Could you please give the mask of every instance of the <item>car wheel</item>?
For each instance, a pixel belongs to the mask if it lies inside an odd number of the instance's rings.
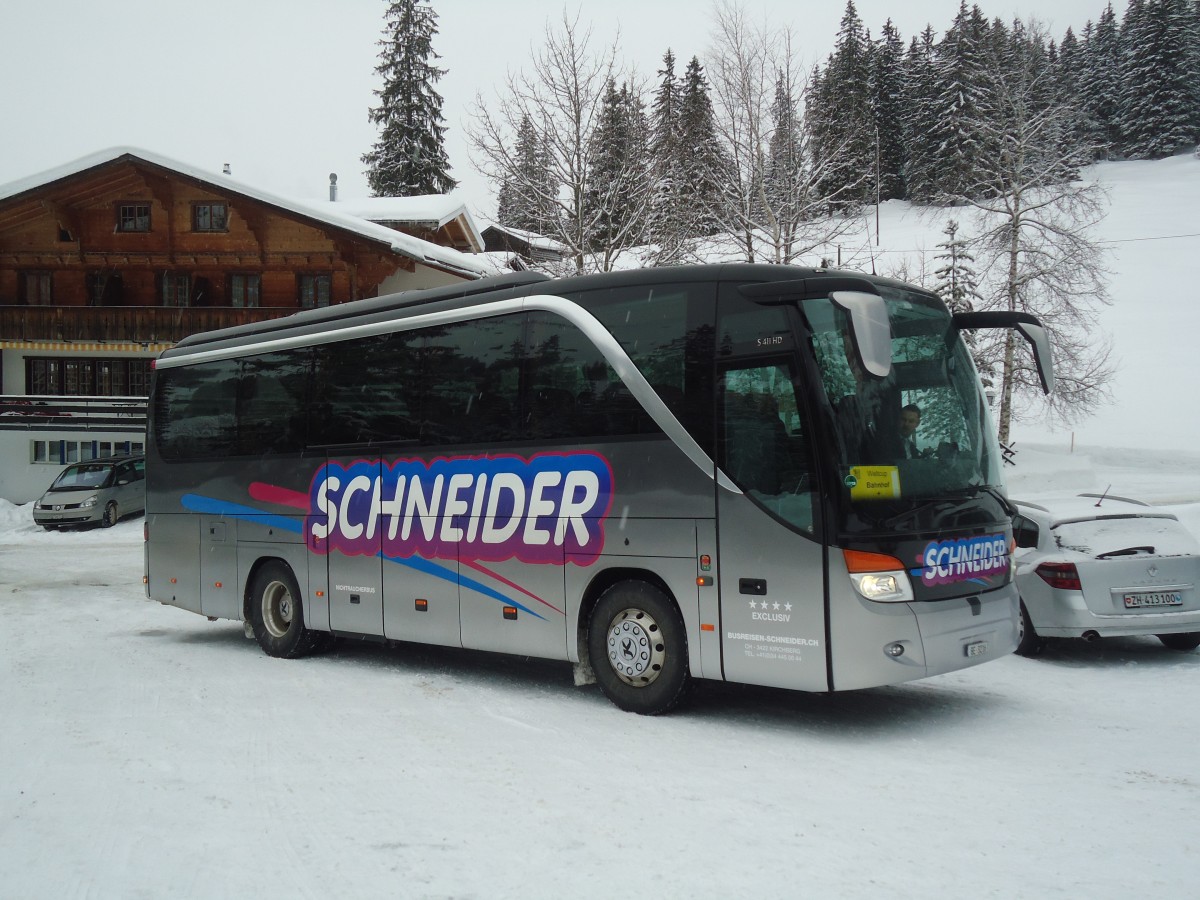
[[[107,528],[113,526],[118,520],[119,516],[117,503],[111,500],[105,507],[101,521],[101,526]]]
[[[603,693],[620,709],[646,715],[656,715],[669,711],[683,699],[690,684],[686,635],[682,617],[674,604],[664,593],[643,581],[619,582],[601,595],[589,619],[588,647],[591,664]]]
[[[1020,605],[1018,644],[1015,652],[1020,655],[1028,657],[1034,657],[1040,655],[1044,649],[1044,640],[1036,632],[1028,614],[1025,604],[1021,600]]]
[[[1200,632],[1195,632],[1191,633],[1165,634],[1157,635],[1160,641],[1166,648],[1179,651],[1189,651],[1197,648],[1200,644]]]
[[[251,583],[249,615],[256,640],[269,656],[281,658],[296,658],[312,653],[322,642],[322,633],[310,630],[305,626],[303,604],[296,580],[290,568],[282,562],[273,561],[265,564],[257,571]]]

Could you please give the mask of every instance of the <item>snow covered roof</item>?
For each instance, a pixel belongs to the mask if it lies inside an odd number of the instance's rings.
[[[563,243],[535,232],[520,229],[493,222],[488,222],[484,231],[491,229],[518,239],[526,243],[531,247],[552,251],[560,254],[565,252],[566,248]]]
[[[123,158],[133,158],[194,179],[221,192],[240,195],[385,245],[393,252],[430,267],[471,278],[495,274],[492,266],[468,254],[405,234],[342,210],[342,205],[326,203],[319,205],[270,193],[222,174],[215,173],[135,147],[119,146],[105,149],[54,168],[0,186],[0,202],[62,179]],[[405,198],[384,198],[394,201]]]
[[[326,209],[330,208],[374,222],[393,221],[429,223],[435,227],[441,227],[461,216],[471,218],[466,206],[454,193],[401,197],[379,197],[330,200],[305,200],[308,204],[316,208]]]

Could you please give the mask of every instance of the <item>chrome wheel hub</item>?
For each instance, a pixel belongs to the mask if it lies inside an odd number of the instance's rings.
[[[615,616],[609,626],[607,638],[607,652],[611,667],[621,680],[633,686],[646,686],[652,683],[661,672],[666,656],[666,650],[660,628],[654,618],[643,610],[627,609]]]
[[[294,610],[293,599],[287,586],[280,582],[272,581],[264,591],[262,598],[262,616],[265,627],[272,636],[277,638],[282,637],[287,633],[293,619]]]

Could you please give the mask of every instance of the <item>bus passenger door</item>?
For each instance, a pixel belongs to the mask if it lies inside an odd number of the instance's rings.
[[[724,361],[718,372],[718,465],[742,490],[740,494],[718,486],[719,589],[720,593],[724,677],[731,681],[805,690],[827,690],[823,558],[815,477],[808,441],[809,434],[794,362],[787,356]]]
[[[383,585],[380,553],[381,543],[378,513],[372,510],[375,497],[375,485],[380,475],[380,461],[349,457],[328,460],[326,497],[334,520],[327,541],[329,620],[331,631],[372,636],[383,636]]]

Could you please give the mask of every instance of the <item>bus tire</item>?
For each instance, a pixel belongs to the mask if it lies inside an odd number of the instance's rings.
[[[1045,646],[1044,639],[1037,634],[1029,616],[1024,602],[1020,600],[1020,615],[1019,620],[1018,643],[1015,652],[1019,655],[1027,657],[1035,657],[1041,654]]]
[[[250,587],[249,617],[256,640],[269,656],[280,658],[297,658],[313,652],[321,642],[321,633],[307,629],[304,623],[303,603],[295,577],[287,565],[278,561],[270,561],[261,566],[254,575]]]
[[[622,710],[647,715],[662,714],[675,707],[684,697],[690,685],[686,631],[679,610],[662,591],[642,581],[626,580],[611,586],[599,598],[589,618],[588,647],[591,664],[603,693]]]

